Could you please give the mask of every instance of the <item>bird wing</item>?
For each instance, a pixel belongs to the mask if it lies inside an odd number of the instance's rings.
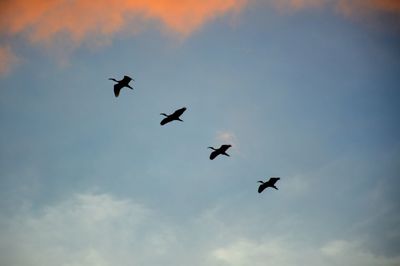
[[[163,119],[160,123],[160,125],[164,125],[172,121],[171,120],[169,117],[167,117]]]
[[[210,157],[210,160],[212,160],[219,155],[219,152],[218,151],[215,151],[211,152],[209,159]]]
[[[131,77],[125,75],[121,81],[122,82],[126,83],[126,84],[130,82],[132,79]]]
[[[114,91],[115,97],[118,97],[121,89],[122,88],[120,84],[118,83],[114,85]]]
[[[264,183],[260,185],[258,189],[258,193],[261,193],[267,186],[266,187],[265,183]]]
[[[181,116],[186,110],[188,108],[184,107],[183,108],[176,110],[172,115],[172,116],[177,117]]]
[[[280,181],[280,178],[278,177],[271,177],[268,181],[269,184],[273,186],[279,179]]]
[[[218,149],[222,151],[220,152],[227,152],[225,151],[231,147],[231,145],[225,145],[227,144],[223,145],[220,145],[222,146]]]

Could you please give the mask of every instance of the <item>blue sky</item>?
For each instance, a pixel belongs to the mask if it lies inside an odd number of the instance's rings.
[[[398,85],[400,81],[399,34],[395,23],[379,22],[379,16],[389,15],[398,16],[398,10],[369,10],[368,14],[350,15],[305,3],[303,8],[290,6],[283,10],[267,4],[248,2],[216,13],[185,29],[161,17],[161,27],[152,20],[138,31],[130,32],[125,28],[105,35],[88,33],[79,40],[70,41],[68,36],[48,35],[45,43],[32,41],[29,28],[12,34],[3,29],[0,44],[12,57],[3,57],[9,64],[0,77],[0,118],[2,125],[0,159],[0,260],[2,265],[227,265],[400,265],[399,201],[397,194],[399,167]],[[122,90],[119,98],[114,97],[110,77],[119,78],[126,74],[135,78],[134,91]],[[182,115],[183,123],[176,122],[160,127],[161,112],[170,113],[184,105],[189,109]],[[258,195],[256,182],[271,176],[280,176],[279,191],[267,190]],[[218,146],[224,143],[232,143],[231,157],[220,157],[210,162],[208,146]]]

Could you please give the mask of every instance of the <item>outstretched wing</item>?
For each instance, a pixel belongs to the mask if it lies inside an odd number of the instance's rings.
[[[172,121],[171,120],[169,117],[167,117],[163,119],[160,123],[160,125],[164,125]]]
[[[188,108],[184,107],[183,108],[176,110],[172,115],[172,116],[177,117],[181,116],[186,110]]]
[[[118,83],[114,85],[114,91],[115,97],[118,97],[121,89],[123,87]]]
[[[222,153],[227,151],[227,148],[228,150],[231,146],[232,145],[223,144],[225,145],[220,145],[222,146],[218,149],[221,150]]]
[[[121,81],[122,82],[127,84],[133,79],[130,77],[125,75]]]
[[[210,158],[209,156],[210,160],[212,160],[218,156],[219,154],[219,152],[217,151],[213,151],[212,153],[211,151]]]
[[[258,189],[258,193],[261,193],[267,186],[266,187],[265,183],[264,183],[260,185]]]
[[[281,179],[278,177],[271,177],[268,181],[268,183],[272,186],[274,186],[277,181]]]

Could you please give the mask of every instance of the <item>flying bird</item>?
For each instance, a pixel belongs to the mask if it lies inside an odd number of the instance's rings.
[[[221,145],[221,147],[217,149],[216,149],[212,147],[207,147],[213,150],[213,152],[211,152],[209,159],[212,160],[219,155],[231,156],[225,152],[231,147],[231,145],[223,144],[225,145]]]
[[[175,120],[183,122],[184,121],[180,119],[180,116],[185,112],[187,108],[185,107],[182,108],[177,110],[173,113],[169,115],[168,115],[164,113],[159,114],[164,116],[166,117],[159,123],[162,125],[164,125]]]
[[[280,177],[271,177],[267,182],[259,181],[257,182],[261,183],[261,184],[258,189],[258,193],[260,193],[265,189],[269,187],[275,188],[277,191],[278,189],[275,185],[275,184],[279,179],[280,181]]]
[[[125,87],[129,88],[133,90],[133,89],[129,84],[129,83],[132,79],[133,81],[135,80],[130,77],[125,75],[123,79],[119,81],[113,78],[109,78],[109,80],[115,81],[116,83],[114,86],[114,91],[115,97],[118,97],[121,89],[124,87]]]

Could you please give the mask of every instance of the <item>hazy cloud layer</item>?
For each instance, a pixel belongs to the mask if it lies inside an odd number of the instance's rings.
[[[28,209],[11,218],[1,218],[0,263],[7,266],[26,265],[38,266],[57,265],[92,266],[125,265],[206,265],[210,266],[225,265],[235,266],[272,264],[279,266],[293,265],[328,266],[344,265],[365,266],[390,266],[399,265],[400,257],[383,257],[377,256],[365,249],[362,242],[357,241],[353,242],[333,239],[321,245],[303,241],[292,235],[273,236],[273,232],[266,232],[258,240],[247,237],[245,228],[226,226],[230,224],[219,214],[217,209],[206,211],[188,221],[182,221],[178,226],[155,211],[129,200],[118,199],[108,194],[79,194],[54,205],[42,208],[35,211]]]

